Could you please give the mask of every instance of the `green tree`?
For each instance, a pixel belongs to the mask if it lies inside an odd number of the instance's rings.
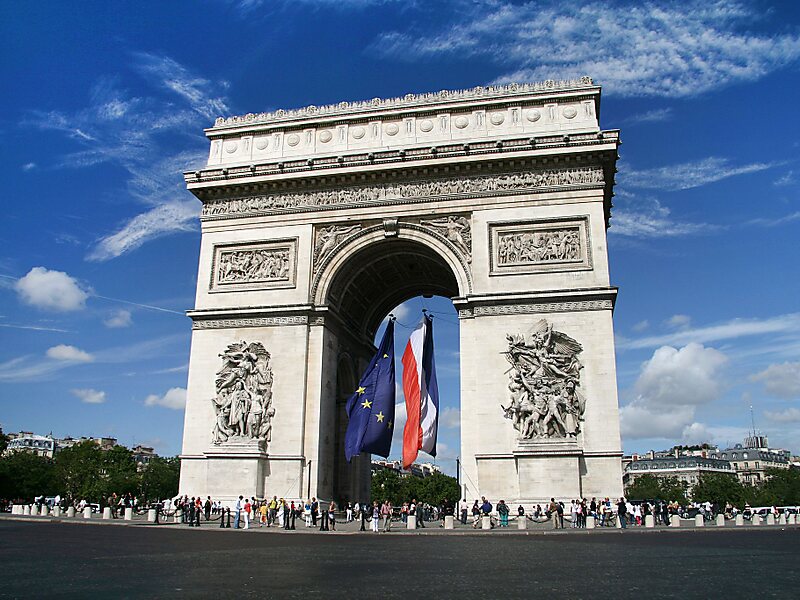
[[[55,476],[55,469],[51,459],[27,452],[17,452],[0,459],[0,497],[12,499],[22,499],[29,501],[40,495],[53,495],[59,492],[59,486]]]
[[[686,504],[688,501],[687,490],[688,492],[688,484],[675,477],[666,477],[664,478],[660,478],[661,496],[659,497],[669,501],[676,501],[682,504]]]
[[[2,428],[0,428],[0,456],[5,453],[10,439],[8,435],[3,432]]]
[[[772,468],[765,471],[767,479],[755,489],[753,502],[761,506],[771,505],[776,506],[800,506],[800,471],[794,468],[786,469],[776,469]]]
[[[419,500],[438,507],[445,499],[455,503],[459,500],[460,489],[456,478],[440,473],[434,473],[422,479],[421,491]]]
[[[140,495],[145,501],[152,500],[159,500],[176,496],[178,492],[180,465],[178,457],[169,458],[153,457],[139,475],[139,489]]]
[[[102,453],[101,468],[101,485],[99,486],[102,498],[106,498],[114,492],[118,494],[136,493],[139,487],[139,478],[135,462],[131,452],[128,448],[118,445]]]
[[[405,500],[404,496],[406,487],[402,477],[396,471],[388,469],[381,469],[372,476],[371,483],[371,500],[381,502],[387,499],[395,505],[400,504]]]
[[[694,487],[692,493],[692,499],[697,502],[714,502],[718,507],[723,508],[727,502],[735,506],[742,507],[749,499],[750,492],[738,479],[735,474],[711,473],[706,473],[701,475],[698,482]]]
[[[663,499],[661,487],[661,483],[658,477],[648,474],[637,477],[625,490],[626,497],[631,500]]]
[[[62,450],[55,455],[55,466],[56,476],[64,495],[72,498],[100,501],[105,493],[103,463],[103,452],[93,441],[84,441],[73,446]]]

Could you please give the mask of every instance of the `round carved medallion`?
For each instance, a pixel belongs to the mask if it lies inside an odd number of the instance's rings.
[[[506,116],[502,113],[495,113],[490,116],[491,123],[496,126],[497,126],[501,125],[504,121]]]
[[[356,127],[352,129],[352,137],[356,139],[361,139],[365,136],[366,132],[364,128],[362,127]]]
[[[331,141],[333,136],[330,130],[324,130],[319,134],[319,138],[322,143],[327,143]]]
[[[255,145],[258,150],[266,150],[269,144],[269,139],[266,137],[260,137],[262,138],[257,138],[255,142]]]
[[[538,121],[541,117],[541,113],[538,109],[534,109],[528,112],[527,113],[526,117],[531,123]]]
[[[300,141],[300,137],[296,134],[289,134],[291,135],[287,136],[286,141],[289,146],[296,146],[298,145]]]
[[[238,143],[234,141],[228,141],[224,143],[224,148],[227,153],[232,154],[236,152],[238,148]]]
[[[421,131],[426,132],[430,132],[433,128],[433,124],[431,120],[425,120],[421,121],[419,127]]]
[[[399,131],[399,127],[396,123],[391,123],[387,125],[386,124],[385,131],[388,135],[392,136],[396,135]]]
[[[566,118],[570,119],[574,118],[577,114],[577,110],[575,107],[569,106],[563,109],[563,114]]]
[[[460,129],[464,129],[469,124],[469,120],[467,117],[463,116],[458,116],[454,121],[456,127]]]

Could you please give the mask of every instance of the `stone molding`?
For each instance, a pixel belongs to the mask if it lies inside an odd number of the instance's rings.
[[[204,220],[286,212],[298,210],[315,210],[348,206],[374,205],[379,206],[414,201],[428,202],[441,196],[470,197],[490,195],[519,194],[538,189],[556,189],[575,186],[601,186],[605,184],[603,168],[599,166],[584,166],[560,169],[546,169],[479,176],[433,180],[395,184],[385,184],[254,196],[205,201],[201,214]]]
[[[366,101],[344,102],[317,107],[313,105],[297,109],[287,110],[282,109],[271,112],[251,113],[245,115],[216,118],[214,129],[264,123],[284,122],[335,115],[350,115],[382,109],[392,109],[430,105],[462,100],[486,100],[497,97],[506,97],[541,92],[548,92],[593,87],[592,77],[584,76],[576,79],[560,80],[548,80],[540,82],[510,84],[457,90],[444,90],[437,92],[418,94],[406,94],[405,96],[385,99],[375,98]]]
[[[288,325],[305,325],[309,323],[309,316],[301,315],[293,316],[258,317],[238,318],[198,319],[193,320],[192,327],[193,330],[217,329],[225,329],[255,327],[283,326]]]
[[[553,302],[539,302],[533,301],[525,303],[492,305],[482,305],[458,309],[458,315],[459,319],[485,316],[492,316],[522,314],[530,314],[560,312],[572,312],[598,310],[613,310],[613,301],[608,299],[600,300],[575,301]]]

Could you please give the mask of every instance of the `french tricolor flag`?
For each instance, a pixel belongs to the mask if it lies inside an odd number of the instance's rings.
[[[406,469],[415,461],[421,449],[432,456],[436,456],[436,442],[438,426],[438,412],[439,405],[438,388],[435,371],[433,332],[433,321],[426,313],[423,319],[411,335],[402,358],[403,370],[403,386],[406,405],[407,417],[403,437],[403,464]]]

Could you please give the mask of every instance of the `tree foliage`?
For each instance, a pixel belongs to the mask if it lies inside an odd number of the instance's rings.
[[[85,441],[56,453],[54,460],[26,452],[17,452],[0,459],[0,498],[21,499],[28,501],[39,495],[52,496],[59,494],[64,497],[104,504],[112,493],[120,495],[131,493],[143,500],[163,499],[177,495],[180,464],[179,458],[154,458],[139,473],[130,449],[118,445],[105,451],[91,441]]]
[[[711,502],[722,508],[728,503],[736,506],[742,506],[749,501],[752,490],[747,486],[743,485],[735,474],[711,473],[706,473],[701,475],[698,482],[692,490],[692,499],[697,502]]]
[[[655,500],[676,501],[684,504],[687,500],[687,484],[674,477],[657,477],[648,473],[639,477],[630,485],[625,489],[626,497],[631,500]]]
[[[433,505],[439,505],[445,499],[455,503],[459,498],[459,487],[456,479],[440,473],[436,473],[424,478],[409,476],[402,476],[396,471],[387,469],[376,472],[371,479],[371,498],[380,502],[387,499],[394,505],[398,505],[413,499]]]

